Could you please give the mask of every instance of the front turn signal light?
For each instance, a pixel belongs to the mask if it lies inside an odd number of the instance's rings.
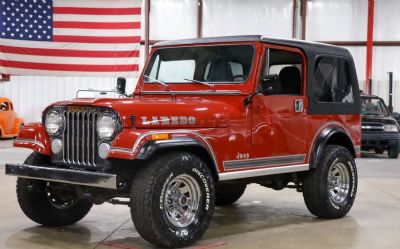
[[[160,133],[156,134],[152,134],[151,137],[152,140],[165,140],[170,139],[170,134],[163,133]]]

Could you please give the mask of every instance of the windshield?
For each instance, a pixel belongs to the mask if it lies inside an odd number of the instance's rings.
[[[367,115],[388,115],[386,108],[384,104],[380,99],[376,98],[362,98],[362,114]]]
[[[224,46],[207,46],[185,47],[160,49],[155,52],[150,60],[149,64],[145,71],[143,82],[148,83],[162,82],[163,83],[186,83],[190,82],[195,83],[203,82],[210,83],[238,83],[246,81],[250,74],[254,52],[254,47],[251,45],[226,45]]]

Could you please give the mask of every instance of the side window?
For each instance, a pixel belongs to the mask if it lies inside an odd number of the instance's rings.
[[[317,60],[314,75],[314,95],[315,99],[319,102],[329,102],[350,103],[354,103],[354,98],[349,64],[347,60],[343,58],[331,57],[322,57]]]
[[[265,59],[263,73],[263,77],[270,75],[277,75],[277,80],[269,83],[271,84],[268,87],[268,95],[301,95],[302,86],[303,64],[302,58],[300,54],[295,52],[291,52],[282,50],[272,49],[267,49],[265,55]]]

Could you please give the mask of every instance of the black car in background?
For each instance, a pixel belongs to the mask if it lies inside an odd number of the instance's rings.
[[[398,158],[399,152],[400,130],[399,124],[389,111],[383,100],[380,97],[371,95],[361,95],[362,103],[362,143],[361,150],[374,150],[378,154],[382,154],[386,149],[388,152],[388,156],[391,158]],[[393,116],[398,117],[397,113]]]

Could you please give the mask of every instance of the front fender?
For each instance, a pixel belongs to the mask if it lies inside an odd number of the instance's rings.
[[[51,155],[51,144],[50,139],[44,127],[41,123],[29,123],[23,127],[14,143],[13,142],[14,147],[19,147],[28,148],[33,150],[41,154],[47,155]]]
[[[151,130],[136,130],[126,129],[121,132],[114,141],[108,155],[109,158],[117,158],[133,160],[135,159],[144,160],[152,156],[158,149],[162,149],[176,147],[174,148],[185,146],[196,146],[201,147],[207,151],[217,170],[218,168],[218,163],[216,159],[216,156],[211,146],[205,137],[200,132],[192,130],[157,130],[159,131]],[[169,134],[169,138],[165,140],[152,140],[151,136],[155,134]]]

